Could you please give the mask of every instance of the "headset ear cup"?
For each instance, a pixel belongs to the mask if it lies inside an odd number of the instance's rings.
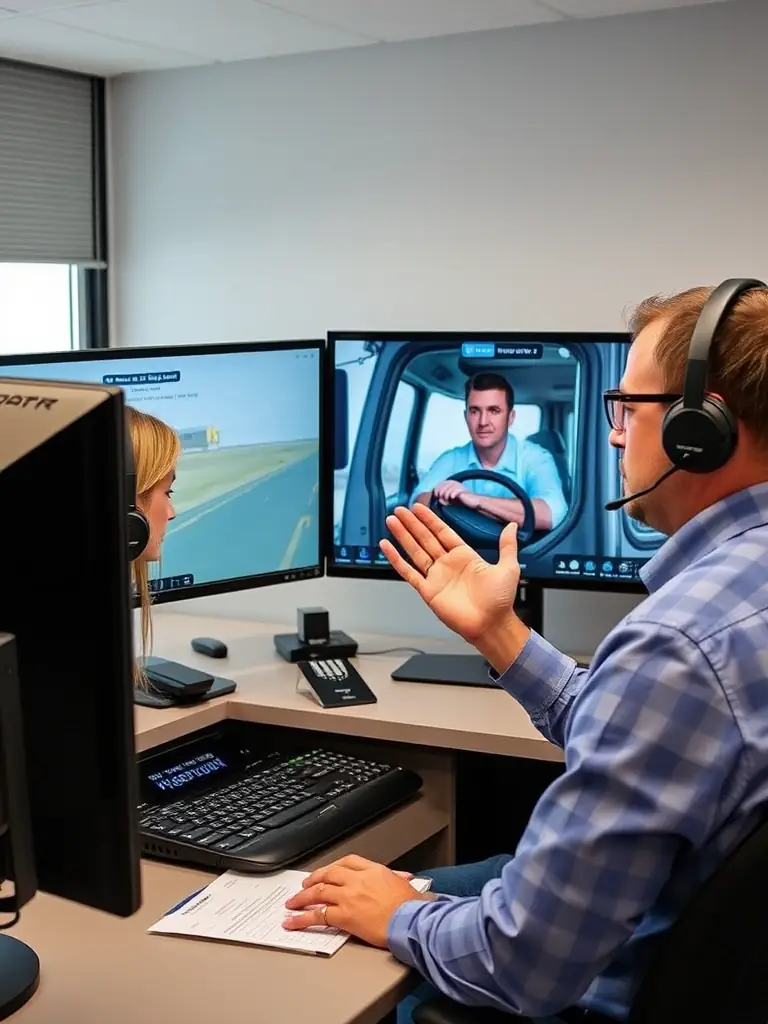
[[[736,420],[726,404],[719,396],[709,394],[704,397],[703,410],[709,417],[717,432],[717,445],[713,453],[714,469],[718,469],[725,465],[735,452],[738,440],[738,426]]]
[[[134,507],[128,511],[128,556],[131,563],[141,556],[148,546],[150,535],[150,529],[148,520],[142,512]]]
[[[675,402],[666,413],[662,427],[662,442],[666,454],[672,464],[686,471],[696,473],[707,473],[716,471],[724,466],[734,452],[738,436],[737,424],[722,400],[715,396],[708,395],[704,399],[701,409],[685,407],[682,400]]]
[[[677,429],[675,424],[679,413],[683,406],[683,402],[680,398],[672,404],[666,412],[662,422],[662,444],[665,452],[671,463],[677,466],[680,460],[676,445],[676,441]]]

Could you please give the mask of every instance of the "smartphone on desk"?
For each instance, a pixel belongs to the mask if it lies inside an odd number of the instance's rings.
[[[347,658],[329,658],[298,662],[299,670],[323,708],[338,708],[354,705],[372,704],[377,702],[376,696],[357,670]]]
[[[209,691],[214,681],[211,675],[180,663],[165,660],[161,660],[145,667],[145,671],[149,680],[159,692],[180,700],[195,700]]]

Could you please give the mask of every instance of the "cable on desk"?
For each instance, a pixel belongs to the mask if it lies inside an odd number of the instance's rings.
[[[371,651],[358,651],[358,656],[372,656],[399,653],[409,653],[417,655],[424,655],[426,652],[420,649],[409,647],[396,647],[386,649]]]
[[[15,896],[0,898],[0,913],[13,913],[15,917],[9,922],[0,924],[0,931],[7,930],[14,927],[20,921],[20,912],[16,905]]]

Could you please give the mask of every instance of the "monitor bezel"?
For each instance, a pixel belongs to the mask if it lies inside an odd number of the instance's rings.
[[[322,495],[322,481],[326,457],[326,401],[327,389],[325,379],[327,364],[325,357],[326,342],[324,338],[296,339],[228,342],[157,346],[128,346],[80,349],[41,353],[0,355],[0,377],[4,366],[49,364],[53,362],[74,363],[116,359],[159,358],[215,354],[253,353],[283,350],[318,351],[319,466],[318,537],[317,562],[300,570],[284,571],[196,585],[152,594],[153,605],[231,593],[322,577],[325,571],[325,517],[327,505]],[[134,607],[138,606],[139,598],[134,598]]]
[[[426,342],[471,340],[480,342],[589,343],[627,344],[632,338],[628,332],[574,331],[505,331],[447,330],[385,331],[344,329],[327,332],[324,406],[326,434],[320,488],[324,510],[321,516],[323,528],[325,575],[330,578],[400,581],[400,577],[393,569],[355,566],[342,566],[335,564],[333,553],[334,492],[333,481],[334,470],[333,441],[335,434],[334,378],[336,343],[346,341],[376,340],[385,341],[422,341]],[[635,594],[646,594],[646,588],[639,582],[620,583],[616,581],[597,579],[582,579],[552,576],[548,577],[524,577],[520,586],[537,587],[548,590],[573,590]]]

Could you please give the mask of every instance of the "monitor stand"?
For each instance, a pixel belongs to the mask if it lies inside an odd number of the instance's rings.
[[[5,1020],[26,1004],[38,988],[40,973],[40,963],[35,951],[18,939],[5,935],[0,935],[0,1020]]]
[[[397,681],[450,684],[496,688],[497,683],[491,678],[487,661],[480,654],[420,654],[412,657],[392,673],[392,679]],[[527,626],[539,633],[543,633],[543,590],[541,586],[524,583],[520,586],[515,603],[515,611]]]

